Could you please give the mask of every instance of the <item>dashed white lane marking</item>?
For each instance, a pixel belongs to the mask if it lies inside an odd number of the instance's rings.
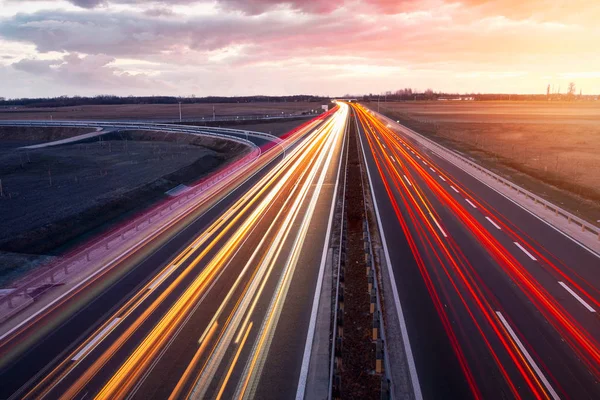
[[[403,175],[404,177],[404,178],[409,185],[412,186],[411,182],[409,180],[406,176],[407,175]]]
[[[549,382],[528,352],[525,348],[522,343],[508,323],[502,314],[498,311],[496,311],[497,316],[498,316],[505,328],[519,348],[544,385],[552,398],[555,400],[559,400],[559,397]]]
[[[593,308],[584,300],[576,293],[562,281],[557,282],[566,290],[577,300],[589,311],[594,313],[596,312],[594,308]]]
[[[148,288],[148,290],[153,290],[166,279],[169,274],[177,267],[177,265],[173,265],[170,267],[161,274]]]
[[[423,164],[428,165],[426,161],[423,161]]]
[[[439,175],[439,177],[442,181],[446,182],[446,180],[443,176]]]
[[[433,216],[432,214],[431,217],[444,237],[448,238],[447,237],[447,236],[445,232],[442,228],[438,222]]]
[[[418,155],[415,156],[420,160],[422,158]]]
[[[436,172],[434,168],[430,167],[430,170],[435,173]]]
[[[97,345],[104,336],[119,322],[121,318],[115,318],[101,331],[83,348],[72,358],[72,361],[77,361],[82,358],[83,355],[87,354],[88,351]]]
[[[459,190],[455,188],[455,187],[451,185],[450,187],[457,193],[459,193]]]
[[[488,216],[484,217],[493,225],[498,229],[501,230],[501,227],[495,222],[490,218]]]
[[[392,161],[395,162],[397,161],[393,158],[395,157],[391,157]]]
[[[468,199],[465,199],[467,203],[473,207],[473,208],[477,208],[477,206]]]
[[[537,261],[537,259],[528,251],[519,243],[518,242],[514,242],[516,246],[520,249],[531,259],[535,261]]]

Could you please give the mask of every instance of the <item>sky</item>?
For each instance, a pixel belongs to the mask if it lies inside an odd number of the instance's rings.
[[[545,93],[548,84],[564,93],[571,80],[586,94],[600,94],[600,1],[596,0],[304,0],[182,0],[160,1],[128,0],[0,0],[0,98],[112,94],[119,95],[144,95],[211,96],[313,94],[331,96],[350,94],[379,93],[404,88],[464,93]]]

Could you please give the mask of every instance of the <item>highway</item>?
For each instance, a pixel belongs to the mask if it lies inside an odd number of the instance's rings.
[[[416,368],[413,384],[418,386],[424,398],[557,398],[591,399],[600,397],[600,323],[597,312],[600,308],[600,257],[576,243],[460,169],[425,149],[363,106],[351,104],[360,133],[360,138],[388,256],[391,263],[391,276],[397,290]]]
[[[0,398],[218,398],[292,398],[304,390],[306,367],[311,347],[304,345],[314,332],[315,311],[329,237],[334,203],[342,164],[349,107],[342,104],[338,110],[322,122],[300,130],[284,140],[285,158],[280,153],[279,146],[272,147],[246,175],[237,180],[228,194],[211,200],[187,220],[185,226],[158,244],[127,260],[122,268],[115,268],[82,291],[0,343],[2,362],[0,366]]]

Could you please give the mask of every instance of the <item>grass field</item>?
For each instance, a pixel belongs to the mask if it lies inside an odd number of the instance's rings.
[[[49,120],[51,115],[53,120],[98,119],[179,119],[179,104],[137,104],[135,105],[101,105],[46,108],[31,108],[21,107],[16,109],[0,108],[0,120]],[[213,105],[216,116],[255,115],[271,114],[276,115],[294,113],[300,114],[315,109],[319,109],[323,103],[317,102],[256,102],[254,103],[227,103],[205,104],[182,104],[182,117],[186,119],[208,117],[213,117]]]
[[[600,102],[548,103],[544,102],[412,102],[380,103],[381,112],[415,130],[445,145],[452,147],[477,160],[484,165],[548,199],[593,222],[600,220]],[[377,103],[369,103],[370,108],[377,110]]]

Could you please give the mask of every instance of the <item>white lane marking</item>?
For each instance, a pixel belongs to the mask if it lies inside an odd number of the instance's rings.
[[[411,150],[411,153],[414,154],[415,154],[414,151]]]
[[[386,148],[385,144],[382,143],[383,147],[387,149],[387,146]]]
[[[457,162],[448,160],[440,153],[434,152],[440,159],[448,161],[461,170],[479,181],[479,182],[495,192],[523,210],[538,220],[554,230],[566,238],[579,246],[594,256],[600,259],[600,254],[575,238],[564,232],[558,227],[547,221],[499,190],[487,183],[472,171],[467,170],[464,166],[458,164]],[[393,121],[392,122],[403,129],[407,129],[417,135],[422,137],[422,135],[403,126]],[[450,151],[447,148],[443,147],[446,151]]]
[[[594,308],[593,308],[584,300],[576,293],[562,281],[557,282],[565,289],[589,311],[594,313],[596,312]]]
[[[407,327],[399,297],[398,290],[387,245],[387,241],[385,235],[372,180],[371,175],[366,156],[362,135],[360,135],[360,143],[370,188],[378,224],[378,228],[381,238],[387,268],[388,278],[391,284],[393,297],[399,322],[403,345],[408,365],[415,400],[422,400],[423,398],[419,382],[418,375],[408,335]],[[355,118],[356,125],[358,129],[358,122]]]
[[[442,181],[446,182],[446,180],[443,176],[439,175],[439,177]]]
[[[115,318],[101,331],[83,348],[72,358],[72,361],[77,361],[83,357],[86,354],[101,341],[107,333],[115,327],[122,318]]]
[[[314,339],[316,328],[316,322],[318,311],[322,287],[324,278],[325,268],[329,246],[335,208],[340,178],[344,152],[341,152],[336,179],[329,216],[328,224],[321,259],[311,312],[311,315],[309,323],[300,372],[295,399],[300,400],[304,399],[309,370],[309,366],[312,353]],[[342,143],[342,149],[344,149],[348,132],[348,125],[346,128]]]
[[[451,185],[450,187],[457,193],[459,193],[459,190],[455,188],[455,187]]]
[[[415,156],[420,160],[422,158],[418,155]]]
[[[167,278],[170,274],[178,265],[176,264],[170,267],[166,270],[156,279],[154,281],[148,288],[148,290],[153,290]]]
[[[409,185],[412,186],[411,182],[409,180],[406,176],[407,175],[403,175],[404,177],[404,178]]]
[[[465,199],[467,203],[473,207],[473,208],[477,208],[475,204],[470,201],[469,199]]]
[[[436,171],[434,168],[430,167],[430,170],[435,173]]]
[[[488,216],[484,217],[493,225],[498,229],[501,230],[501,227],[495,222],[490,218]]]
[[[428,165],[426,161],[423,160],[423,164]]]
[[[516,246],[520,249],[531,259],[535,261],[537,261],[537,259],[528,251],[519,243],[518,242],[514,242]]]
[[[443,236],[447,238],[447,235],[446,234],[438,222],[433,216],[432,214],[431,217],[443,235]]]
[[[554,400],[558,400],[560,399],[558,395],[550,384],[547,379],[524,346],[504,317],[499,311],[495,311],[497,315],[506,329],[521,351],[544,385],[551,396]]]
[[[391,157],[392,161],[395,162],[397,161],[393,158],[395,157]]]

